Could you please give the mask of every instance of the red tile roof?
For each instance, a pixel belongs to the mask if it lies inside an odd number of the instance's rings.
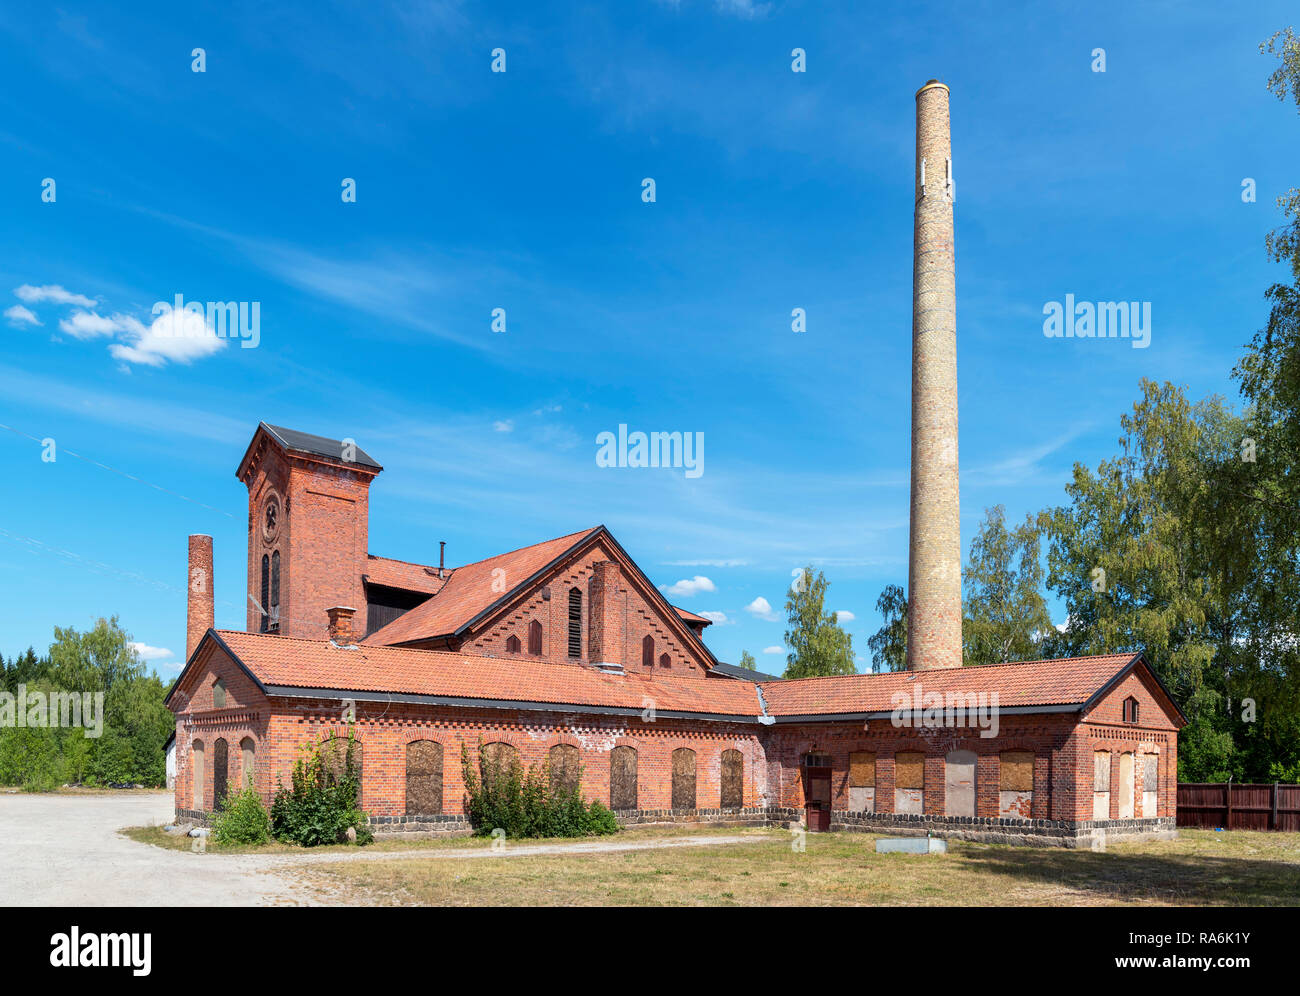
[[[706,626],[712,624],[712,620],[679,607],[673,606],[674,611],[683,619],[689,621],[702,623]]]
[[[927,670],[783,680],[761,685],[770,715],[782,716],[893,711],[895,693],[903,692],[911,699],[915,687],[920,684],[924,692],[998,693],[998,708],[1082,704],[1120,672],[1136,655],[1125,654]]]
[[[373,646],[387,646],[434,638],[454,633],[504,596],[598,529],[594,527],[453,569],[437,595],[368,636],[364,642]],[[502,579],[508,587],[503,590],[498,579]]]
[[[657,711],[736,717],[740,721],[756,721],[764,709],[773,718],[891,712],[896,691],[909,695],[918,684],[926,692],[998,693],[998,708],[1083,705],[1134,660],[1134,654],[1113,655],[934,670],[785,680],[759,683],[764,704],[760,706],[754,683],[657,674],[652,678],[636,672],[610,674],[585,665],[520,657],[489,657],[409,648],[364,645],[344,650],[331,643],[236,631],[217,631],[216,636],[263,685],[348,692],[388,693],[575,707],[607,707],[641,711],[650,698]]]
[[[365,577],[369,583],[403,590],[428,594],[434,594],[441,590],[446,581],[449,571],[444,571],[444,577],[440,579],[437,575],[438,568],[419,564],[375,556],[368,554]]]
[[[616,707],[642,711],[651,698],[657,711],[725,715],[753,721],[761,712],[753,684],[657,674],[652,679],[637,673],[609,674],[585,665],[553,662],[521,657],[487,657],[417,649],[362,645],[346,650],[327,642],[234,631],[218,631],[217,636],[263,685],[359,692],[381,692],[585,707]]]

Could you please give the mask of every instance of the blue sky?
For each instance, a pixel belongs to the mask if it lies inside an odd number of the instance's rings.
[[[0,424],[7,480],[0,499],[0,653],[48,645],[54,628],[117,613],[164,677],[176,674],[183,651],[186,534],[215,536],[217,626],[243,627],[246,492],[233,473],[258,419],[359,442],[386,467],[371,490],[370,549],[378,555],[432,561],[444,539],[452,566],[603,521],[658,585],[694,582],[676,604],[722,615],[707,640],[723,661],[749,648],[767,670],[783,667],[781,603],[793,569],[809,560],[825,570],[865,668],[880,588],[906,579],[914,90],[932,76],[951,85],[956,202],[963,543],[969,543],[986,506],[1002,503],[1014,518],[1060,500],[1073,463],[1107,458],[1143,375],[1233,396],[1229,369],[1266,314],[1262,290],[1281,273],[1264,260],[1263,234],[1279,220],[1272,199],[1296,181],[1300,120],[1263,88],[1273,63],[1257,45],[1294,19],[1294,5],[1148,4],[889,4],[629,0],[611,4],[310,3],[269,13],[259,4],[7,6],[0,14]],[[1152,344],[1044,338],[1042,307],[1065,298],[1151,301]],[[259,303],[259,345],[151,337],[152,306],[175,298]],[[704,471],[597,467],[595,437],[618,427],[704,433]],[[791,331],[791,309],[806,309],[808,332]],[[491,73],[492,49],[506,50],[506,73]],[[805,49],[807,73],[791,72],[793,48]],[[1242,202],[1243,178],[1257,182],[1258,201]],[[343,178],[356,180],[356,203],[341,200]],[[506,332],[491,331],[494,308],[506,309]],[[42,462],[43,438],[56,440],[58,459]],[[656,202],[641,201],[644,177],[656,181]],[[191,71],[194,48],[205,49],[206,72]],[[1094,48],[1105,48],[1106,72],[1092,72]]]

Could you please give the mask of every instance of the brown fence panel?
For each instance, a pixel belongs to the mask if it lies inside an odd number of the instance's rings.
[[[1179,783],[1177,791],[1177,825],[1183,827],[1265,830],[1300,832],[1300,785],[1267,784]]]

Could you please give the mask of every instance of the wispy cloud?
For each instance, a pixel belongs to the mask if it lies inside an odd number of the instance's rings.
[[[24,284],[15,289],[14,293],[19,299],[28,304],[50,303],[88,308],[94,307],[97,303],[95,299],[68,291],[60,285],[36,285]]]
[[[14,305],[4,311],[4,317],[16,326],[28,325],[37,326],[43,325],[36,315],[29,309],[21,305]]]

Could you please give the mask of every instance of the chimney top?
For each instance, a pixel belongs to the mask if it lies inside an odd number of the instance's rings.
[[[326,609],[329,622],[328,627],[329,640],[336,646],[347,648],[355,647],[357,643],[353,628],[353,622],[356,610],[352,607],[344,606],[336,606]]]
[[[213,560],[213,542],[211,536],[200,534],[191,534],[188,539],[186,661],[192,656],[206,632],[214,626]]]

